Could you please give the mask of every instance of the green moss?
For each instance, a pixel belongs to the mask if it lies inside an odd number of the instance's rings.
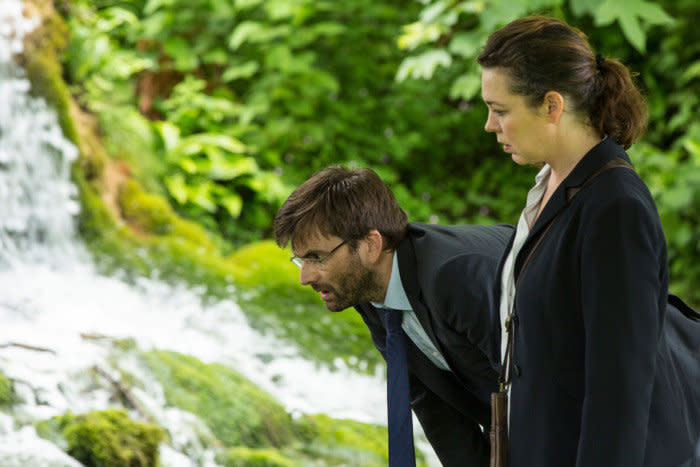
[[[159,195],[148,193],[142,189],[138,183],[132,180],[127,182],[120,192],[119,203],[124,219],[137,229],[145,233],[162,236],[171,235],[194,246],[202,252],[215,255],[219,253],[219,247],[213,241],[210,235],[198,225],[184,220],[177,216],[166,199]]]
[[[281,454],[279,451],[271,449],[253,449],[245,447],[230,448],[221,453],[216,456],[216,462],[226,467],[294,467],[297,463]]]
[[[59,121],[66,137],[75,143],[78,141],[76,128],[70,117],[70,94],[66,85],[62,78],[62,71],[58,58],[59,54],[64,50],[67,44],[68,30],[67,25],[60,15],[52,8],[52,2],[44,0],[36,0],[32,3],[40,9],[42,19],[41,24],[36,28],[25,38],[22,62],[32,86],[32,91],[35,95],[44,97],[48,101],[49,105],[57,110]]]
[[[59,437],[66,452],[88,467],[115,466],[149,467],[158,465],[158,445],[165,437],[164,429],[155,425],[132,421],[124,411],[111,409],[102,411],[93,411],[83,415],[76,416],[69,413],[37,424],[37,434],[52,441]]]
[[[281,405],[268,394],[258,388],[232,369],[219,364],[205,364],[193,357],[173,352],[163,351],[153,351],[143,354],[146,361],[163,386],[168,404],[197,414],[213,432],[216,437],[226,445],[231,446],[243,445],[252,447],[281,446],[288,444],[292,438],[292,421]]]
[[[4,375],[5,374],[0,370],[0,407],[5,407],[10,406],[18,402],[19,400],[12,381]]]
[[[387,431],[385,427],[371,425],[350,420],[340,420],[331,418],[325,415],[302,416],[295,424],[295,431],[305,442],[301,451],[314,458],[324,458],[329,465],[347,465],[380,466],[386,465],[388,459],[387,446]]]

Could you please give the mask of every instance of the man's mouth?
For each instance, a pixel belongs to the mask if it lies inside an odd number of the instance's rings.
[[[315,285],[311,287],[318,293],[319,293],[321,298],[323,301],[327,301],[331,296],[333,292],[330,288],[327,288],[323,286],[319,286]]]

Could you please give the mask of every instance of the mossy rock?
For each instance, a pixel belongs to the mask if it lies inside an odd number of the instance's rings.
[[[110,409],[102,411],[92,411],[83,415],[66,414],[37,424],[37,431],[39,435],[55,442],[59,437],[62,441],[58,443],[67,453],[88,467],[115,467],[119,466],[142,467],[154,467],[158,465],[159,443],[166,438],[165,431],[159,426],[131,420],[123,410]]]
[[[246,447],[233,447],[225,450],[217,455],[215,461],[225,467],[295,467],[299,464],[276,450],[272,449],[253,449]]]
[[[367,424],[351,420],[338,420],[322,414],[317,415],[306,415],[295,421],[295,432],[304,443],[301,451],[311,458],[323,459],[327,465],[343,465],[384,466],[388,463],[387,440],[387,427]],[[423,462],[419,452],[418,460]]]
[[[257,387],[234,370],[219,364],[206,364],[193,357],[169,351],[151,351],[144,354],[145,360],[163,386],[166,398],[168,404],[198,415],[224,445],[231,446],[267,447],[272,446],[278,447],[288,444],[292,439],[292,420],[281,405],[271,396]]]
[[[0,370],[0,408],[5,407],[11,406],[20,401],[14,387],[12,380],[6,377],[4,373]]]

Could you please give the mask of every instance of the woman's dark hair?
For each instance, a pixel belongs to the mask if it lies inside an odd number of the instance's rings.
[[[555,18],[533,16],[516,20],[490,35],[477,61],[484,68],[503,68],[509,75],[511,92],[527,97],[530,106],[541,105],[547,92],[557,91],[572,101],[572,111],[587,116],[592,126],[602,135],[608,135],[627,148],[643,134],[646,128],[648,112],[645,100],[636,86],[629,70],[617,60],[604,58],[594,54],[584,33]]]
[[[349,242],[352,247],[356,247],[356,241],[368,234],[370,230],[375,229],[382,235],[385,249],[394,250],[404,236],[407,228],[407,215],[400,207],[388,185],[370,168],[361,168],[352,170],[339,166],[332,166],[319,171],[296,189],[283,204],[275,218],[274,224],[275,238],[278,245],[284,247],[290,240],[293,248],[297,242],[319,233],[326,236],[334,235]]]

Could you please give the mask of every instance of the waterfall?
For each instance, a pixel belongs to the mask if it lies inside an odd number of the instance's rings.
[[[0,113],[0,259],[7,266],[21,262],[50,262],[58,264],[77,255],[79,250],[76,246],[73,219],[79,208],[76,198],[77,190],[69,181],[70,164],[76,159],[78,151],[63,135],[54,112],[49,109],[45,101],[29,95],[30,85],[23,72],[13,61],[13,55],[21,51],[23,35],[36,26],[38,20],[23,18],[21,2],[4,0],[0,6]]]
[[[13,55],[22,51],[22,37],[39,22],[23,17],[21,0],[0,0],[0,197],[0,369],[13,380],[22,401],[10,415],[0,412],[0,466],[48,465],[81,465],[50,443],[38,437],[31,423],[70,411],[77,413],[109,407],[110,391],[94,387],[86,373],[94,364],[109,370],[108,349],[98,341],[82,338],[87,335],[134,339],[140,348],[168,349],[192,355],[206,362],[218,362],[232,367],[279,399],[289,412],[326,413],[332,416],[379,423],[385,422],[383,377],[358,375],[349,370],[330,371],[304,359],[296,348],[250,328],[241,309],[232,300],[203,305],[199,291],[190,287],[168,285],[145,277],[132,284],[98,274],[76,232],[75,219],[80,210],[76,187],[70,182],[70,169],[78,150],[63,136],[55,114],[42,99],[30,95],[30,85],[24,73],[13,61]],[[163,392],[153,378],[133,367],[132,372],[147,382],[137,396],[156,414],[157,421],[172,433],[171,447],[160,447],[163,466],[194,465],[178,447],[193,443],[193,415],[164,408]],[[213,465],[213,454],[203,451],[199,456],[198,465]],[[28,347],[51,349],[41,353]],[[20,343],[25,347],[3,344]]]

